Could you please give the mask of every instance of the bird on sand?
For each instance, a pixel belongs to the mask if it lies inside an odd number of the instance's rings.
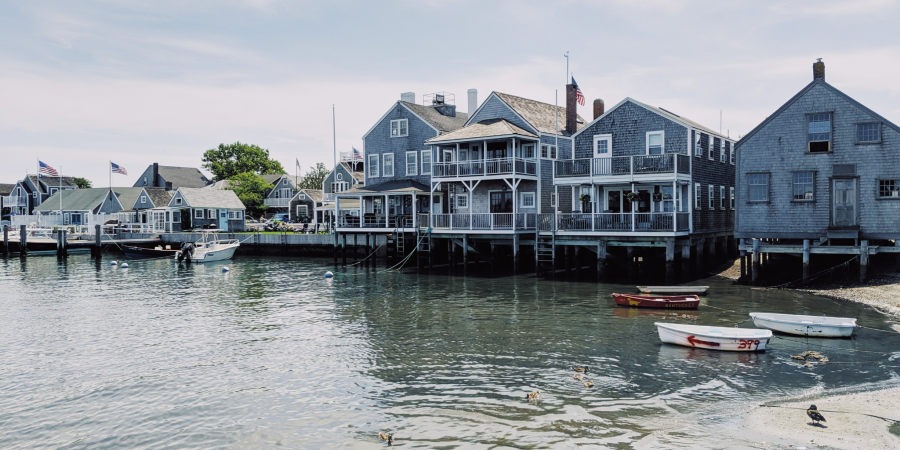
[[[526,399],[528,400],[532,400],[537,399],[540,395],[540,391],[538,390],[534,390],[533,392],[526,394]]]
[[[381,440],[387,441],[387,446],[392,446],[393,441],[392,437],[393,433],[389,433],[379,432],[378,434]]]
[[[826,420],[822,414],[818,411],[816,405],[812,404],[807,411],[807,415],[818,425],[818,422],[826,422]]]

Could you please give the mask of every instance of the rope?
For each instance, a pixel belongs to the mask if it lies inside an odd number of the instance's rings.
[[[888,418],[870,414],[863,413],[851,412],[828,410],[824,410],[818,409],[819,412],[837,413],[846,414],[854,414],[867,416],[880,419],[891,422],[900,423],[900,420]],[[778,408],[787,409],[803,410],[806,411],[806,408],[800,408],[783,406],[775,405],[769,405],[761,404],[760,407]]]
[[[900,334],[900,332],[893,330],[888,330],[880,329],[858,325],[857,326],[857,327],[877,331],[895,334]]]
[[[387,272],[395,269],[395,267],[397,271],[403,270],[402,269],[405,264],[415,253],[418,249],[419,245],[425,237],[424,233],[419,239],[413,251],[397,264],[394,266],[383,271],[383,272]],[[398,268],[396,267],[401,266]]]
[[[807,278],[802,278],[782,284],[773,286],[769,288],[778,289],[782,289],[787,288],[791,285],[795,283],[803,281],[808,282],[818,278],[825,274],[832,274],[836,269],[844,267],[848,267],[850,263],[858,259],[859,259],[859,255],[857,255],[845,262],[824,270],[812,275]]]
[[[371,253],[363,259],[355,263],[347,265],[350,266],[354,266],[360,264],[364,262],[374,255],[380,248],[384,247],[387,243],[386,241],[385,243],[379,246]]]

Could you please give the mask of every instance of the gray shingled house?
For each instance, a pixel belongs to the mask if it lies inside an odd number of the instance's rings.
[[[40,205],[34,209],[34,214],[49,215],[63,215],[62,225],[91,225],[97,222],[91,220],[96,219],[101,223],[105,221],[102,215],[119,213],[125,209],[121,200],[133,202],[138,188],[91,188],[87,189],[74,189],[58,191]]]
[[[225,189],[179,188],[168,203],[168,208],[173,214],[168,217],[168,222],[172,224],[172,231],[179,231],[187,229],[216,228],[230,232],[245,231],[245,207],[234,191]]]
[[[900,186],[900,127],[850,97],[825,81],[825,65],[820,61],[813,64],[813,80],[737,143],[737,202],[736,237],[741,239],[742,271],[752,257],[752,280],[757,279],[761,254],[781,253],[802,255],[803,277],[808,278],[810,254],[834,254],[859,255],[860,279],[865,277],[870,254],[900,251]]]
[[[134,187],[150,187],[167,188],[172,190],[184,187],[189,188],[201,188],[213,183],[199,169],[188,167],[161,166],[157,163],[153,163],[140,175],[134,185]]]
[[[317,224],[324,224],[323,207],[324,207],[322,195],[322,190],[312,189],[300,189],[295,196],[291,199],[289,208],[291,221],[298,223],[309,224],[310,228],[315,229]]]

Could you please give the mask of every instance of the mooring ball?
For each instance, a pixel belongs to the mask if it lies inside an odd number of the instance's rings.
[[[110,265],[117,265],[117,261],[114,260],[110,262]]]
[[[222,270],[223,273],[228,272],[230,269],[227,267],[223,267]]]
[[[325,274],[325,278],[333,278],[333,273],[331,271],[327,271]]]
[[[123,263],[119,266],[122,268],[128,268],[128,264],[127,263]]]

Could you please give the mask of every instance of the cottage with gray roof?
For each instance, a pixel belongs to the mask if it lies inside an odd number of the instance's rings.
[[[126,209],[120,199],[133,202],[136,195],[135,190],[140,191],[140,188],[117,188],[102,188],[74,189],[58,191],[35,209],[33,214],[50,215],[63,215],[63,225],[93,225],[92,219],[97,219],[101,223],[105,220],[98,218],[94,216],[119,213]]]
[[[245,207],[234,191],[197,188],[179,188],[175,193],[167,206],[170,210],[178,210],[181,214],[177,226],[173,226],[173,232],[188,229],[199,229],[214,228],[232,232],[245,231]],[[174,215],[171,220],[175,221]]]
[[[134,187],[149,187],[166,188],[173,190],[183,187],[190,188],[201,188],[213,183],[198,168],[169,166],[162,166],[157,163],[153,163],[140,175],[134,185]]]
[[[77,185],[74,181],[74,177],[69,176],[55,177],[50,177],[43,175],[36,175],[28,174],[25,178],[17,183],[17,188],[13,194],[17,201],[14,211],[17,214],[32,214],[35,208],[45,201],[59,190],[70,190],[77,189]]]

